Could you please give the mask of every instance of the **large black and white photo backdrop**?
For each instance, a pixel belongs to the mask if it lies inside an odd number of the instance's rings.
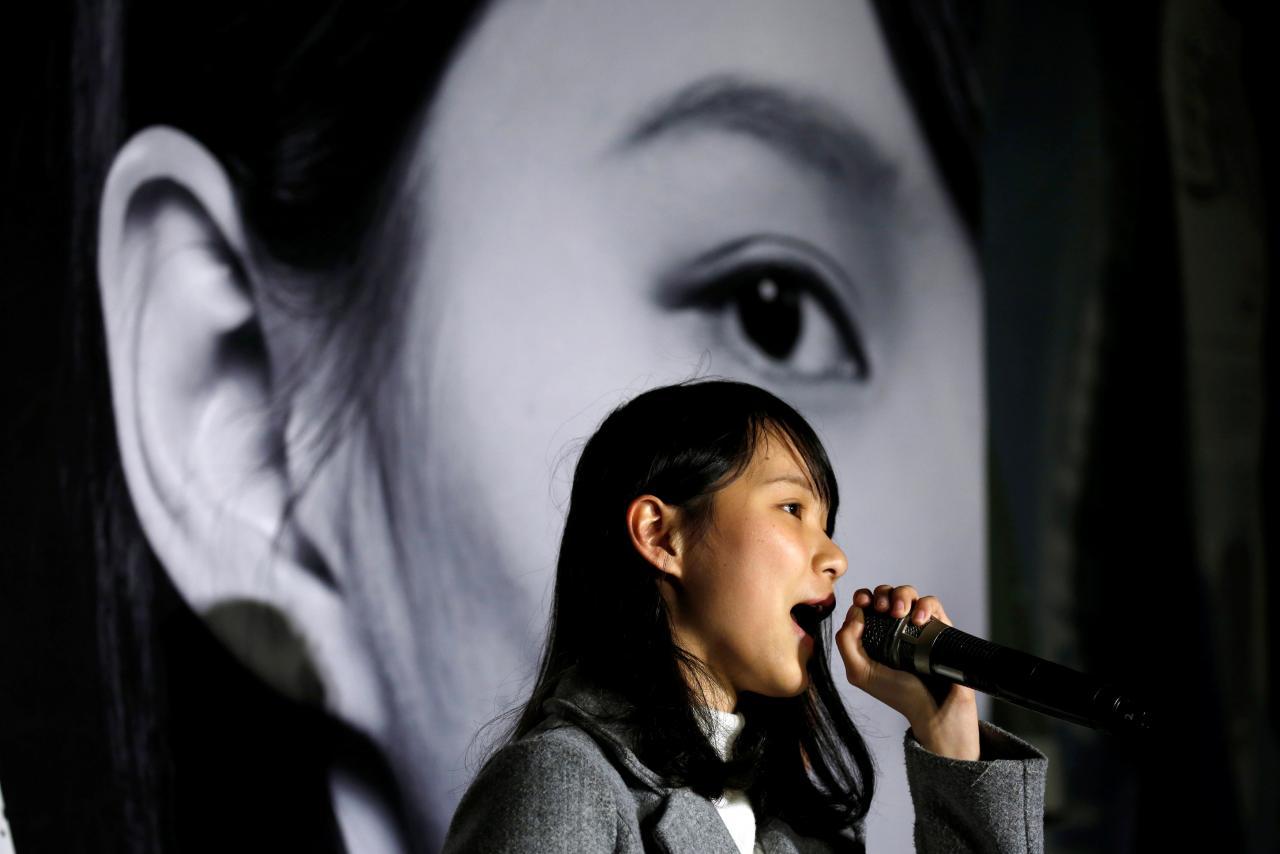
[[[1165,726],[1148,740],[1123,740],[983,700],[983,714],[1024,734],[1051,757],[1045,836],[1049,851],[1137,851],[1179,842],[1261,852],[1277,846],[1276,636],[1269,613],[1276,479],[1275,128],[1264,80],[1274,55],[1250,3],[1187,0],[1115,5],[873,0],[586,2],[161,3],[88,1],[25,9],[4,29],[4,303],[3,561],[0,565],[0,785],[15,850],[437,849],[497,716],[524,698],[537,661],[576,451],[610,410],[648,387],[709,375],[749,381],[782,396],[816,426],[842,485],[836,536],[850,563],[836,590],[843,609],[857,587],[902,582],[939,597],[959,627],[1124,684],[1152,699]],[[902,767],[903,720],[847,685],[847,703],[880,768],[867,834],[873,851],[910,851],[913,815]]]

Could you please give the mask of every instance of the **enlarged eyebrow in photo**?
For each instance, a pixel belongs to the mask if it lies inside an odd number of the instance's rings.
[[[892,159],[855,124],[848,120],[832,105],[781,86],[725,76],[699,80],[645,111],[632,129],[623,136],[622,150],[642,145],[673,135],[699,130],[717,130],[743,134],[761,142],[789,160],[817,172],[822,177],[855,193],[881,195],[892,191],[898,174]]]

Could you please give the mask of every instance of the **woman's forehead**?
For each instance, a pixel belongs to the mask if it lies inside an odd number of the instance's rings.
[[[794,442],[776,427],[770,426],[762,429],[751,458],[743,472],[743,477],[757,486],[766,486],[776,483],[788,483],[805,489],[818,498],[818,492],[812,473]]]

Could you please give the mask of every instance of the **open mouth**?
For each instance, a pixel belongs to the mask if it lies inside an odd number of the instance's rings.
[[[822,600],[799,603],[791,609],[792,618],[809,637],[817,638],[821,623],[834,611],[836,600],[833,594]]]

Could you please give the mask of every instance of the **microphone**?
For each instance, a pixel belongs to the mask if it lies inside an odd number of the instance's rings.
[[[933,618],[923,625],[912,624],[908,617],[896,618],[864,608],[865,627],[861,641],[870,658],[890,667],[919,675],[940,703],[954,682],[1026,708],[1079,724],[1119,734],[1149,732],[1153,727],[1151,712],[1137,700],[1075,670],[975,637]]]

